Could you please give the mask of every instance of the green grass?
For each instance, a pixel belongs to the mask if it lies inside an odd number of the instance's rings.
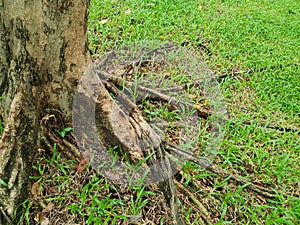
[[[270,1],[259,0],[255,1],[246,0],[240,1],[218,1],[214,0],[202,1],[92,1],[89,33],[91,49],[96,57],[114,46],[134,42],[140,40],[159,40],[180,45],[188,45],[197,50],[203,59],[217,75],[228,74],[239,71],[238,75],[234,77],[229,76],[222,81],[221,86],[231,121],[227,125],[227,131],[216,161],[229,171],[235,171],[252,181],[273,187],[278,193],[278,198],[274,200],[267,200],[263,203],[256,199],[251,199],[251,194],[240,189],[236,190],[230,187],[229,182],[221,183],[226,189],[226,193],[219,197],[223,199],[219,224],[237,224],[233,221],[227,221],[225,214],[228,205],[235,205],[237,211],[244,216],[240,224],[295,224],[299,219],[299,161],[299,150],[300,80],[299,66],[300,42],[300,6],[298,0]],[[156,113],[163,113],[159,111],[147,111],[150,116]],[[107,23],[102,24],[98,22],[107,18]]]
[[[52,157],[48,158],[40,158],[33,167],[34,171],[34,175],[30,177],[34,183],[32,186],[37,185],[32,192],[33,196],[20,204],[15,212],[15,217],[19,221],[12,221],[17,224],[31,224],[40,223],[48,217],[45,216],[46,212],[51,219],[57,224],[62,224],[68,222],[72,223],[91,224],[116,224],[118,220],[127,221],[134,217],[139,218],[142,208],[149,203],[148,197],[155,194],[155,192],[147,190],[141,183],[134,186],[122,187],[115,186],[109,183],[105,178],[101,178],[88,168],[80,173],[76,170],[77,162],[72,160],[63,160],[54,145]],[[52,209],[47,211],[47,207],[51,204],[55,205]]]
[[[216,75],[229,74],[220,84],[230,119],[226,126],[227,130],[215,162],[227,170],[242,175],[254,183],[271,187],[278,192],[275,199],[266,199],[233,184],[227,179],[223,180],[214,175],[201,170],[191,162],[184,167],[185,180],[184,185],[188,186],[191,180],[208,180],[214,189],[208,194],[221,200],[221,206],[215,210],[217,217],[214,221],[206,224],[297,224],[300,219],[299,183],[300,119],[300,75],[299,71],[300,37],[300,5],[298,0],[267,1],[263,0],[220,1],[214,0],[198,1],[174,0],[146,1],[140,0],[108,1],[92,0],[91,4],[88,30],[90,46],[93,57],[97,58],[117,45],[122,45],[145,40],[158,40],[194,48]],[[72,190],[72,185],[78,177],[74,174],[74,162],[62,163],[55,153],[51,159],[41,159],[34,168],[38,173],[33,179],[41,184],[42,191],[54,185],[63,194],[45,199],[46,203],[52,201],[59,205],[68,205],[58,210],[67,210],[73,215],[82,215],[82,222],[89,224],[112,224],[121,219],[129,220],[133,216],[139,215],[154,193],[145,190],[143,186],[131,188],[132,193],[127,200],[121,200],[112,194],[116,188],[105,180],[89,174],[87,179],[78,190]],[[24,208],[22,220],[28,221],[29,211],[39,212],[43,208],[40,203],[26,202],[19,206]],[[187,209],[182,202],[183,219],[189,224],[201,224],[200,214],[191,219],[193,207]],[[148,104],[145,113],[150,118],[163,114],[167,118],[172,119],[178,115],[172,115],[164,108],[151,109]],[[50,179],[44,176],[50,167],[57,169]],[[239,72],[237,76],[229,76],[233,72]],[[231,211],[235,213],[234,217],[228,215]]]

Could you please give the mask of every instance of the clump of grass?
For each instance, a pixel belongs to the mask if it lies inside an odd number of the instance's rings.
[[[45,157],[39,158],[33,168],[33,176],[30,177],[33,183],[32,188],[32,197],[21,203],[15,212],[15,217],[19,221],[13,221],[19,224],[31,224],[40,223],[44,220],[49,220],[51,224],[79,223],[82,224],[116,224],[121,221],[138,220],[144,207],[149,203],[149,196],[155,195],[155,192],[149,191],[141,184],[128,187],[113,186],[106,178],[99,176],[88,167],[80,173],[76,169],[77,162],[70,160],[64,160],[54,144],[52,157]],[[49,204],[53,205],[49,211]]]

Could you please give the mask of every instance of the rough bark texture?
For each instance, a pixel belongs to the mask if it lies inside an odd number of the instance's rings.
[[[15,206],[28,194],[28,176],[31,169],[32,159],[40,145],[40,138],[43,134],[41,123],[43,115],[50,114],[54,110],[60,110],[65,117],[66,121],[70,121],[71,115],[72,100],[74,88],[90,60],[87,44],[87,38],[86,31],[89,0],[60,0],[56,1],[44,0],[20,0],[16,1],[6,0],[0,0],[0,97],[0,116],[5,128],[1,138],[0,147],[0,178],[8,185],[0,185],[0,224],[6,224],[12,216]]]

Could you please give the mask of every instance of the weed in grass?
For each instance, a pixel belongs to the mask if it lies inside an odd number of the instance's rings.
[[[4,181],[2,181],[4,180],[0,178],[0,185],[5,186],[3,187],[8,187],[8,184]]]
[[[63,138],[65,138],[65,136],[67,133],[72,131],[74,129],[70,127],[66,127],[68,128],[65,128],[62,130],[61,131],[57,130],[55,131]]]
[[[15,213],[16,218],[20,218],[18,224],[33,224],[41,219],[36,218],[46,207],[49,202],[55,205],[53,210],[49,212],[43,213],[44,217],[51,215],[50,221],[56,224],[61,224],[70,221],[81,221],[87,224],[117,224],[117,221],[134,220],[140,219],[141,211],[149,202],[149,196],[155,195],[155,192],[146,190],[145,186],[142,185],[143,181],[139,181],[136,186],[130,186],[126,192],[128,197],[124,198],[119,192],[120,188],[112,185],[104,178],[97,175],[87,168],[80,173],[76,172],[76,164],[73,160],[65,161],[62,158],[55,145],[51,157],[40,158],[33,167],[36,175],[29,177],[38,185],[36,195],[21,203]],[[59,216],[61,211],[70,212],[64,217]],[[115,153],[116,148],[112,148],[111,153],[118,157]],[[35,199],[39,199],[37,203]]]
[[[23,202],[15,209],[14,214],[14,218],[20,218],[19,219],[17,222],[16,219],[12,220],[17,224],[25,224],[30,225],[30,216],[32,204],[29,200],[26,200]]]
[[[0,136],[1,136],[4,130],[3,124],[1,118],[0,120]]]
[[[131,196],[131,203],[129,207],[130,211],[131,211],[132,215],[138,215],[141,213],[141,209],[150,201],[148,197],[150,196],[148,195],[155,195],[155,193],[151,191],[147,191],[145,190],[145,186],[139,185],[137,186],[131,187],[132,190],[136,191],[136,196]]]

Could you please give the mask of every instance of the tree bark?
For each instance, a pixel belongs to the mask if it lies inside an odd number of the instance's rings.
[[[28,176],[31,170],[33,156],[41,145],[41,138],[44,134],[42,123],[46,114],[55,117],[55,112],[60,112],[66,122],[71,122],[72,103],[74,90],[86,66],[91,62],[87,42],[87,21],[89,0],[60,0],[56,1],[44,0],[40,1],[34,0],[20,0],[16,1],[0,0],[0,97],[0,118],[5,126],[0,143],[0,179],[7,184],[0,185],[0,224],[8,224],[16,207],[28,194],[29,183]]]

